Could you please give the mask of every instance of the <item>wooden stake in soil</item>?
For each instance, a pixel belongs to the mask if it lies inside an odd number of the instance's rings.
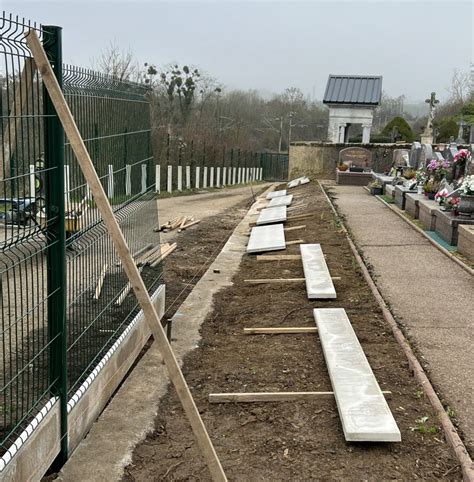
[[[146,320],[149,325],[169,373],[172,382],[192,428],[200,449],[206,462],[212,477],[216,481],[227,481],[226,477],[195,403],[172,350],[142,278],[132,257],[123,234],[112,211],[111,207],[90,157],[43,48],[38,36],[33,29],[25,34],[29,46],[43,81],[75,155],[80,165],[86,181],[89,185],[95,201],[110,235],[128,278],[133,288]]]

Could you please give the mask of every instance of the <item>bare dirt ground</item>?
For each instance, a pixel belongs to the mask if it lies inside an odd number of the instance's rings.
[[[359,270],[344,236],[318,186],[311,184],[294,189],[296,209],[291,213],[312,212],[315,216],[302,220],[288,221],[286,226],[307,225],[304,229],[287,232],[287,241],[295,239],[321,243],[332,275],[342,277],[336,282],[338,300],[308,302],[304,284],[250,285],[244,279],[258,278],[303,277],[301,261],[256,262],[256,256],[245,256],[233,286],[221,291],[215,298],[214,310],[202,326],[202,344],[186,358],[183,370],[229,480],[300,480],[333,479],[345,480],[428,479],[461,480],[461,474],[457,463],[440,430],[430,405],[411,375],[408,365]],[[344,307],[347,312],[382,389],[393,391],[389,404],[402,434],[402,442],[397,444],[351,444],[345,442],[334,400],[299,402],[210,405],[207,400],[209,393],[224,392],[332,390],[320,343],[316,335],[242,335],[243,327],[300,326],[315,327],[311,310],[316,307]],[[125,480],[211,480],[195,442],[191,430],[172,388],[162,400],[154,431],[135,449],[132,462],[126,469]],[[178,255],[168,263],[166,278],[168,287],[179,281],[195,261],[195,254],[189,253],[186,262]],[[221,224],[218,218],[194,239],[200,244],[199,236],[206,236]],[[286,248],[287,254],[299,254],[298,245]],[[181,246],[191,248],[191,244],[181,242]]]

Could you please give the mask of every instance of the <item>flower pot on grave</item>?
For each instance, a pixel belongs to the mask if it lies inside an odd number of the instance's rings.
[[[382,195],[383,193],[383,188],[381,187],[371,187],[371,194],[375,196],[376,195]]]
[[[435,198],[436,193],[434,192],[429,192],[428,195],[428,199],[430,200],[434,200]]]
[[[461,195],[461,196],[458,208],[459,213],[466,214],[474,214],[474,195]]]
[[[424,189],[422,185],[418,185],[417,188],[417,194],[420,195],[424,194]]]

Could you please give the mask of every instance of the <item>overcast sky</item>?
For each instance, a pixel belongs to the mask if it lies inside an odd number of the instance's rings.
[[[63,56],[65,62],[86,66],[112,41],[124,49],[131,48],[141,63],[146,61],[160,66],[172,62],[198,66],[229,87],[278,93],[290,86],[295,86],[317,99],[321,99],[329,73],[383,75],[383,89],[391,96],[406,95],[408,100],[424,100],[433,89],[443,100],[454,69],[467,71],[472,60],[473,42],[473,7],[471,1],[437,1],[423,2],[408,0],[395,2],[383,1],[279,1],[173,1],[94,1],[0,0],[0,4],[6,11],[46,24],[63,26]]]

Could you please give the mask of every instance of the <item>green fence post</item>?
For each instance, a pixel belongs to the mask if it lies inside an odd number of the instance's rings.
[[[67,460],[68,454],[67,419],[67,349],[66,322],[66,267],[65,244],[65,193],[64,170],[64,132],[54,107],[44,86],[43,91],[45,122],[44,130],[45,144],[46,193],[47,237],[50,241],[47,248],[48,318],[48,330],[50,345],[50,361],[49,372],[52,395],[59,397],[61,426],[60,431],[61,437],[60,452],[56,460],[57,465],[62,464]],[[62,28],[54,26],[44,26],[44,46],[58,82],[62,89]]]

